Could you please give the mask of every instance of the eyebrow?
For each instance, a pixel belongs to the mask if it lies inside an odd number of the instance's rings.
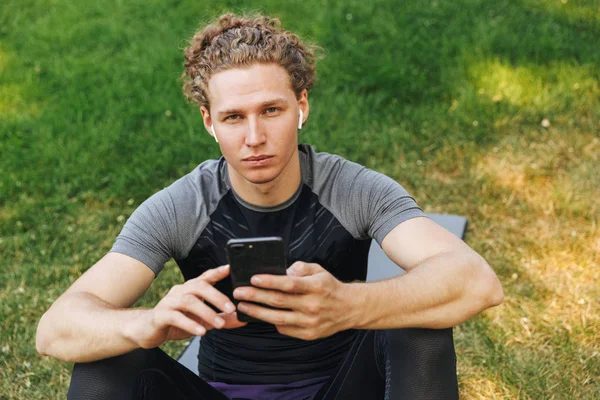
[[[278,104],[287,102],[286,101],[286,99],[282,97],[279,97],[274,99],[265,101],[259,104],[258,103],[258,108],[264,108]],[[220,115],[236,114],[243,113],[243,110],[238,108],[230,108],[232,109],[228,109],[221,111],[217,112],[217,115],[222,116]]]

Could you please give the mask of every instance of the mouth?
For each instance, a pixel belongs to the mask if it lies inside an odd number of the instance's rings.
[[[242,160],[247,167],[253,168],[264,167],[268,166],[272,164],[272,160],[274,156],[262,155],[258,155],[260,156],[255,156],[249,157],[242,159]]]
[[[258,155],[260,156],[256,156],[248,157],[241,160],[244,161],[250,161],[248,162],[262,161],[273,157],[274,156],[262,155]]]

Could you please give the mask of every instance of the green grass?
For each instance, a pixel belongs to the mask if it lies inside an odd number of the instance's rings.
[[[463,214],[470,220],[467,242],[488,260],[502,280],[507,297],[503,305],[466,322],[455,330],[462,398],[582,399],[600,397],[599,255],[600,141],[600,4],[599,0],[400,1],[221,1],[218,6],[196,1],[132,0],[128,1],[4,0],[0,10],[0,399],[65,399],[71,365],[36,355],[34,329],[43,312],[67,287],[109,249],[125,218],[147,197],[205,160],[220,155],[211,137],[204,131],[198,110],[184,101],[179,81],[184,43],[201,21],[227,10],[260,10],[281,18],[285,26],[324,47],[326,56],[318,65],[318,83],[310,96],[311,116],[300,138],[324,151],[337,153],[392,176],[409,189],[426,211]],[[138,304],[152,306],[181,276],[172,262]],[[166,343],[165,350],[176,357],[184,342]]]

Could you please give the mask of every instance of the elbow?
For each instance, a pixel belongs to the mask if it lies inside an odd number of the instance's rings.
[[[502,286],[499,280],[495,274],[492,275],[494,276],[489,278],[490,282],[488,282],[488,286],[487,295],[485,299],[486,304],[486,308],[498,306],[503,302],[504,298],[504,291]]]
[[[39,335],[37,338],[36,336],[36,349],[39,355],[44,357],[45,356],[49,356],[49,353],[48,353],[46,344],[39,339]]]
[[[471,286],[474,288],[473,294],[477,299],[476,303],[480,304],[480,311],[500,305],[504,299],[504,291],[502,285],[494,271],[482,257],[478,256],[475,265],[475,276],[477,276],[476,284]]]
[[[40,320],[37,327],[35,339],[35,344],[37,352],[42,356],[49,356],[49,349],[48,351],[50,341],[48,337],[49,336],[47,330],[44,325],[44,319],[47,315],[45,313]]]
[[[52,310],[48,310],[41,318],[36,329],[35,346],[37,351],[40,356],[49,356],[64,361],[70,362],[70,360],[66,359],[60,350],[61,348],[61,342],[63,342],[63,338],[60,332],[56,329],[55,325],[52,321],[53,316],[52,314]]]
[[[61,347],[61,338],[51,328],[45,327],[43,322],[44,316],[39,324],[36,332],[35,345],[37,351],[39,355],[44,357],[47,356],[66,362],[75,362],[62,352]]]

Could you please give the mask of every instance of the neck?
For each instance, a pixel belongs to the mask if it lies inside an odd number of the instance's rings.
[[[300,185],[301,179],[300,163],[299,158],[298,151],[296,150],[288,163],[277,177],[271,181],[264,183],[254,183],[247,180],[233,169],[228,166],[228,174],[233,189],[237,195],[250,204],[261,207],[273,207],[283,203],[292,197]]]

